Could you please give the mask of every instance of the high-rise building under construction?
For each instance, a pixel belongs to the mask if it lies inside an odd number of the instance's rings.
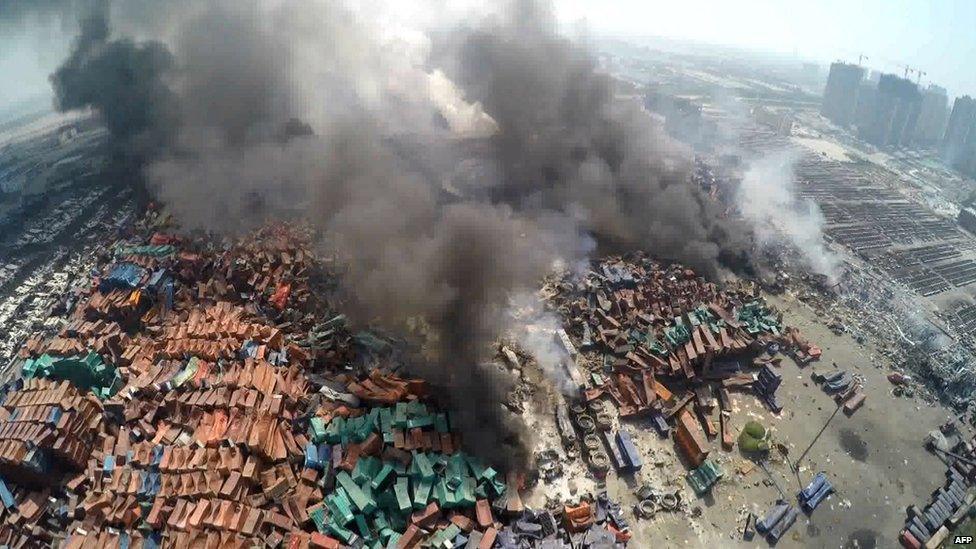
[[[962,172],[972,177],[976,177],[976,100],[969,96],[956,97],[942,143],[942,151],[947,163]]]
[[[938,144],[942,139],[945,130],[948,113],[948,98],[945,88],[932,84],[923,92],[921,106],[915,129],[913,143],[922,146],[930,146]]]
[[[915,132],[915,126],[921,109],[922,97],[915,82],[890,74],[883,74],[878,82],[876,99],[864,125],[859,127],[859,134],[862,139],[878,147],[895,147],[907,145],[911,140]]]
[[[854,121],[859,86],[864,76],[864,68],[858,65],[836,62],[831,65],[822,103],[821,113],[837,125],[844,127],[851,125]]]

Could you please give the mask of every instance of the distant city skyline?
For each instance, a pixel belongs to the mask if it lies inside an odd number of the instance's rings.
[[[629,37],[665,37],[779,53],[817,61],[826,66],[837,60],[857,63],[859,54],[867,55],[866,68],[904,76],[904,64],[924,70],[922,86],[934,83],[946,88],[951,97],[976,94],[976,2],[969,0],[748,0],[729,2],[721,0],[683,0],[679,2],[648,2],[644,0],[618,0],[611,2],[592,0],[556,0],[557,12],[563,25],[569,28],[582,25],[595,35]],[[916,82],[918,75],[910,72],[909,78]]]

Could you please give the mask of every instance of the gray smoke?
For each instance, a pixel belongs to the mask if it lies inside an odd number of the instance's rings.
[[[462,32],[462,38],[451,41],[448,66],[468,99],[479,100],[500,128],[494,140],[495,156],[502,177],[490,197],[523,210],[552,209],[571,215],[598,236],[604,247],[645,248],[662,257],[679,260],[713,275],[719,271],[721,253],[733,258],[746,251],[747,241],[743,229],[721,220],[715,205],[689,184],[690,152],[668,139],[637,104],[614,102],[612,78],[597,71],[595,58],[583,47],[557,35],[549,3],[523,0],[514,3],[508,18],[477,30]]]
[[[264,191],[265,211],[286,212],[290,196],[308,202],[304,214],[316,221],[327,237],[322,245],[338,252],[345,267],[345,285],[353,318],[361,324],[372,324],[407,332],[413,320],[422,319],[429,362],[415,364],[413,370],[445,389],[457,406],[456,415],[472,450],[512,464],[524,461],[522,425],[503,409],[509,382],[502,372],[483,362],[488,344],[498,332],[510,291],[525,290],[543,275],[555,257],[565,254],[545,221],[517,216],[509,206],[462,200],[443,202],[433,181],[415,174],[365,122],[336,127],[314,140],[300,141],[283,148],[274,144],[248,148],[246,154],[225,150],[221,156],[159,162],[149,171],[161,197],[192,226],[232,230],[238,227],[225,225],[258,216],[241,197]],[[206,195],[221,197],[217,202]]]
[[[126,170],[140,175],[143,166],[162,158],[194,156],[203,147],[217,142],[223,147],[239,147],[246,142],[257,143],[280,134],[289,118],[289,75],[281,60],[289,60],[288,43],[260,18],[265,14],[246,2],[217,1],[195,6],[178,2],[148,4],[140,1],[120,2],[93,0],[86,2],[68,2],[79,9],[79,33],[68,59],[50,76],[58,110],[92,107],[99,115],[112,135],[116,160],[122,160]],[[158,38],[138,41],[113,31],[113,14],[130,30],[142,34],[169,20],[170,24]]]
[[[525,429],[502,406],[511,381],[501,370],[485,363],[512,296],[530,291],[557,260],[573,264],[592,251],[593,240],[604,249],[641,247],[715,275],[725,259],[743,257],[746,239],[738,228],[719,222],[710,203],[691,184],[688,152],[670,142],[637,106],[615,103],[612,83],[585,49],[557,35],[548,3],[517,1],[504,18],[453,31],[433,41],[425,34],[379,25],[376,17],[331,0],[282,3],[251,0],[206,3],[117,2],[111,7],[121,28],[112,30],[107,8],[90,12],[72,55],[52,78],[61,108],[93,107],[104,119],[119,148],[142,160],[150,189],[173,210],[185,227],[232,233],[275,219],[308,219],[323,231],[322,247],[339,254],[346,269],[343,287],[356,322],[418,335],[430,360],[413,366],[450,396],[469,448],[511,466],[526,464]],[[316,134],[281,140],[282,130],[297,117]],[[128,29],[147,40],[125,38]]]
[[[801,149],[787,147],[760,152],[744,144],[744,129],[755,127],[758,121],[757,109],[753,110],[742,99],[731,96],[724,88],[716,87],[711,93],[713,103],[723,111],[722,121],[717,125],[715,136],[705,142],[719,153],[742,160],[741,181],[734,189],[731,202],[736,208],[760,247],[784,247],[794,250],[806,267],[815,273],[826,276],[831,283],[838,282],[841,272],[841,258],[828,248],[824,234],[825,218],[815,202],[800,196],[797,189],[794,166],[802,158]]]
[[[65,111],[89,106],[98,112],[114,139],[115,151],[126,164],[135,163],[137,168],[171,145],[178,116],[176,98],[164,79],[175,70],[175,61],[165,45],[156,41],[137,43],[129,39],[109,40],[109,4],[100,0],[85,8],[79,21],[80,33],[76,39],[69,57],[51,76],[58,110]]]
[[[793,167],[799,156],[799,152],[788,149],[751,160],[748,164],[735,196],[736,205],[745,220],[752,225],[760,245],[785,245],[795,248],[803,260],[813,272],[826,276],[831,283],[839,281],[841,259],[827,247],[823,231],[825,219],[821,211],[813,201],[801,199],[796,192]]]

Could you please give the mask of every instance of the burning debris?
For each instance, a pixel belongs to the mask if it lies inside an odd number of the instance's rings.
[[[886,289],[843,268],[823,235],[858,252],[897,242],[914,247],[880,255],[879,266],[922,295],[972,283],[973,265],[942,245],[915,245],[914,240],[953,234],[943,222],[895,219],[918,212],[890,199],[867,204],[870,188],[826,184],[809,158],[761,158],[731,186],[688,150],[663,136],[656,122],[633,104],[614,99],[614,82],[585,47],[560,37],[548,3],[516,0],[504,15],[432,34],[393,32],[341,2],[141,3],[81,2],[80,32],[69,56],[51,78],[61,110],[91,108],[112,135],[110,166],[146,201],[149,190],[189,233],[181,234],[155,209],[98,258],[77,267],[97,273],[56,305],[66,322],[20,329],[5,345],[22,377],[4,385],[0,496],[9,515],[0,538],[4,543],[40,539],[69,546],[135,544],[414,547],[608,547],[626,543],[631,535],[624,510],[601,491],[614,475],[633,477],[663,463],[645,452],[637,430],[649,426],[673,443],[688,472],[679,477],[700,498],[719,490],[728,470],[718,449],[786,455],[767,429],[737,416],[730,393],[743,392],[777,416],[791,404],[783,386],[782,355],[802,366],[823,355],[746,282],[719,282],[732,271],[760,275],[764,287],[798,294],[860,343],[871,332],[894,334],[924,357],[894,390],[911,395],[913,381],[959,382],[958,401],[975,379],[963,348],[943,346],[931,330],[903,330]],[[525,421],[549,394],[525,372],[538,369],[555,387],[553,446],[539,448]],[[673,488],[638,490],[635,515],[649,517],[664,511],[702,512]],[[529,294],[554,265],[569,272],[546,281],[540,314],[515,320],[523,330],[498,348],[518,297]],[[865,404],[864,378],[841,371],[821,381],[849,416]],[[750,512],[746,522],[776,542],[794,525],[799,509],[781,503],[759,522]],[[520,499],[541,480],[573,494],[534,511]],[[818,475],[799,498],[810,512],[831,492]],[[574,482],[586,466],[598,489],[580,496]],[[811,199],[827,195],[838,203],[813,208]],[[918,354],[891,350],[907,363]],[[954,261],[929,269],[925,261]]]
[[[219,2],[203,7],[180,2],[148,5],[123,0],[81,6],[79,33],[70,55],[52,77],[59,109],[92,108],[111,133],[115,171],[160,198],[186,228],[236,235],[283,216],[308,220],[317,230],[316,248],[340,259],[344,272],[339,282],[351,323],[422,339],[430,359],[415,364],[429,381],[458,395],[457,422],[478,435],[469,439],[480,455],[492,455],[514,467],[528,464],[527,434],[500,403],[511,380],[484,365],[485,350],[501,333],[509,299],[529,291],[556,261],[575,265],[595,249],[651,248],[713,276],[749,262],[747,230],[712,211],[716,204],[691,183],[692,163],[688,151],[666,137],[652,118],[632,105],[615,101],[610,80],[587,49],[559,35],[549,3],[518,0],[502,16],[431,37],[392,36],[377,21],[339,2]],[[280,128],[295,119],[312,131],[282,140]],[[473,183],[447,196],[444,187],[459,175]],[[455,140],[468,138],[480,132],[475,154]],[[116,294],[103,307],[125,307]]]
[[[366,545],[409,548],[425,544],[489,548],[528,541],[556,544],[582,537],[627,541],[627,526],[617,507],[602,497],[555,515],[526,508],[518,495],[523,483],[515,470],[506,475],[462,449],[466,432],[437,402],[445,400],[427,382],[395,373],[402,366],[397,343],[372,332],[353,333],[333,308],[332,294],[310,291],[323,266],[310,249],[311,234],[300,227],[273,226],[234,243],[168,236],[165,216],[153,210],[110,249],[114,250],[53,335],[38,335],[20,350],[17,364],[25,376],[2,386],[0,494],[9,517],[0,532],[4,544],[30,540],[75,547],[96,544],[192,544],[332,547]],[[116,293],[125,300],[105,300]]]
[[[745,285],[735,290],[723,290],[680,265],[666,266],[639,254],[624,258],[611,258],[595,264],[576,281],[568,278],[550,283],[550,303],[568,318],[568,332],[574,339],[563,344],[580,350],[579,361],[588,372],[586,400],[593,401],[606,393],[617,403],[622,417],[650,414],[653,409],[669,418],[688,400],[676,397],[658,379],[666,379],[708,387],[722,385],[726,387],[753,383],[753,377],[743,371],[738,361],[728,359],[759,351],[778,339],[782,330],[779,318],[760,303],[754,290]]]

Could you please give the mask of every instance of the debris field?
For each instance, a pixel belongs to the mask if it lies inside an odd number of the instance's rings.
[[[0,387],[0,544],[16,547],[44,544],[66,547],[290,547],[450,548],[624,546],[629,535],[619,508],[603,494],[581,498],[554,510],[530,510],[521,502],[522,474],[500,471],[463,451],[463,434],[452,430],[451,416],[425,381],[395,372],[389,357],[397,343],[375,332],[354,332],[330,301],[324,264],[310,252],[312,235],[305,227],[274,225],[234,242],[175,237],[167,215],[151,209],[144,217],[125,225],[86,286],[71,292],[57,325],[37,332],[23,343],[11,365],[21,374]]]
[[[631,432],[649,423],[662,437],[670,438],[687,471],[686,480],[696,497],[706,497],[725,474],[717,461],[709,457],[716,446],[731,452],[737,444],[743,454],[764,465],[775,445],[763,425],[733,416],[732,391],[752,395],[777,415],[783,408],[777,397],[784,354],[801,366],[819,359],[823,351],[794,329],[783,324],[782,315],[766,304],[754,284],[743,282],[715,285],[680,265],[659,262],[641,253],[592,261],[587,271],[553,276],[541,291],[549,306],[561,316],[564,327],[556,330],[552,338],[563,354],[562,366],[573,387],[556,406],[556,424],[568,456],[580,455],[598,479],[612,472],[629,477],[643,466],[639,455],[633,446]],[[680,493],[637,483],[635,516],[651,518],[658,509],[673,510],[680,506]],[[861,382],[848,374],[834,390],[836,406],[852,416],[866,401]],[[797,494],[797,504],[810,512],[833,490],[820,491],[825,475],[804,494]],[[794,524],[796,509],[791,507],[794,517],[780,526],[761,531],[773,544]],[[746,525],[755,524],[756,516],[745,515]]]

